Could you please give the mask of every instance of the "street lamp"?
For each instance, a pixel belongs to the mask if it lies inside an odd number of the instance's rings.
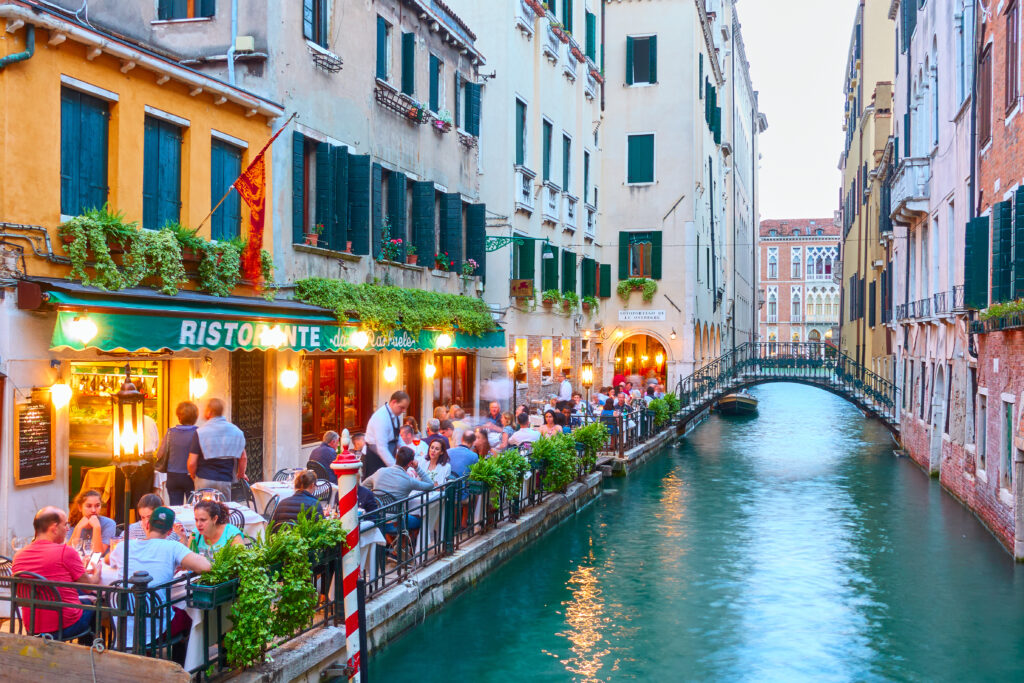
[[[581,384],[586,390],[586,394],[587,408],[589,409],[590,390],[593,384],[593,364],[590,360],[586,360],[581,363],[580,370],[580,380]],[[583,414],[587,414],[586,409]]]
[[[124,586],[128,586],[129,543],[130,539],[131,479],[145,462],[144,419],[143,411],[144,397],[132,381],[130,364],[125,365],[125,379],[119,391],[111,396],[113,423],[112,452],[114,464],[123,474],[125,482],[124,505],[124,531],[123,576]]]
[[[510,411],[514,413],[517,395],[516,359],[514,355],[508,358],[506,363],[509,374],[511,375],[513,390],[510,402]]]

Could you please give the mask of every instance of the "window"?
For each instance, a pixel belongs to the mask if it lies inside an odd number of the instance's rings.
[[[1013,438],[1013,422],[1014,403],[1003,401],[1002,440],[1001,456],[1000,479],[1000,484],[1002,488],[1010,490],[1012,486],[1013,453],[1014,449]]]
[[[513,245],[513,271],[515,279],[528,280],[534,280],[535,274],[535,240],[525,240],[520,244]]]
[[[652,244],[648,241],[635,241],[630,244],[629,251],[629,269],[630,277],[649,277],[651,269]]]
[[[815,234],[818,236],[822,236],[823,234],[823,230],[819,229],[817,229]]]
[[[1005,107],[1008,112],[1016,105],[1019,93],[1019,12],[1016,0],[1012,0],[1005,11],[1006,15],[1005,23],[1006,35],[1005,89]]]
[[[143,211],[143,227],[147,229],[158,230],[168,222],[176,222],[180,221],[181,195],[181,155],[182,133],[178,126],[151,116],[146,116],[144,127]]]
[[[992,114],[991,108],[992,102],[992,56],[991,43],[983,49],[979,62],[978,83],[978,133],[981,146],[985,144],[991,139],[992,128],[991,124]]]
[[[778,279],[778,248],[773,247],[768,249],[767,269],[768,269],[767,275],[768,279]]]
[[[363,428],[369,418],[372,405],[370,396],[371,380],[369,376],[371,364],[363,358],[355,356],[326,356],[322,357],[306,357],[302,362],[302,442],[307,443],[320,439],[326,431],[358,430]]]
[[[769,323],[774,323],[778,321],[778,312],[777,289],[770,287],[767,298],[768,306],[767,314]]]
[[[546,383],[550,382],[553,368],[553,360],[554,356],[553,345],[553,340],[549,338],[541,340],[541,364],[542,382]]]
[[[568,250],[563,250],[561,255],[562,257],[562,284],[561,289],[562,293],[577,293],[576,270],[576,254]]]
[[[987,396],[983,394],[979,394],[978,399],[978,416],[976,422],[977,444],[977,469],[983,471],[987,469]]]
[[[553,126],[545,119],[542,124],[542,179],[545,183],[551,181],[551,163]]]
[[[217,204],[241,174],[242,150],[235,146],[214,138],[211,147],[211,208]],[[230,192],[211,217],[211,238],[217,240],[227,240],[241,236],[241,200],[238,192]]]
[[[516,128],[516,139],[515,160],[516,164],[522,166],[526,164],[526,160],[527,142],[526,137],[527,131],[526,127],[527,119],[527,104],[521,100],[516,99],[516,118],[515,122]]]
[[[215,14],[216,0],[159,0],[158,7],[158,19],[167,20],[213,17]]]
[[[791,234],[793,235],[791,236],[799,236],[800,234],[800,230],[798,229],[793,229]]]
[[[622,280],[633,277],[642,277],[660,280],[662,271],[662,231],[650,231],[648,232],[620,232],[620,260],[619,279]]]
[[[452,113],[453,115],[453,124],[457,129],[461,124],[460,110],[461,100],[462,78],[458,71],[455,71],[454,78],[453,103]],[[517,99],[517,108],[519,103]]]
[[[569,136],[563,134],[562,155],[562,188],[566,193],[570,192],[571,151],[572,141]]]
[[[328,44],[328,16],[329,0],[303,0],[303,34],[306,39],[322,47],[326,48]]]
[[[793,322],[801,322],[801,317],[802,309],[800,288],[795,286],[792,290],[791,309],[791,318]]]
[[[100,208],[107,202],[108,192],[108,130],[109,112],[107,102],[69,88],[61,88],[61,213],[65,215],[77,215],[90,208]]]
[[[584,150],[583,161],[583,200],[586,205],[590,203],[589,191],[590,161],[590,153]]]
[[[410,96],[415,93],[415,58],[416,38],[415,33],[402,33],[402,43],[401,47],[402,65],[401,88],[402,93]]]
[[[443,63],[439,58],[434,55],[430,55],[429,62],[429,109],[435,113],[440,111],[441,105],[441,88]]]
[[[969,368],[968,385],[966,395],[967,408],[965,418],[965,444],[973,444],[975,441],[975,419],[977,383],[977,369],[974,367]]]
[[[652,84],[657,82],[657,36],[633,37],[629,35],[626,39],[626,81],[628,85],[639,84]]]
[[[376,78],[384,81],[388,81],[390,77],[391,53],[391,35],[392,27],[383,17],[377,16],[377,23],[376,67]]]
[[[793,247],[791,253],[791,279],[797,280],[802,277],[801,247]]]
[[[585,14],[585,56],[593,62],[596,62],[597,46],[597,38],[596,15],[588,11]]]
[[[772,237],[777,237],[778,235],[778,231],[774,229],[773,229],[769,231],[769,236]]]
[[[473,380],[475,376],[474,356],[462,353],[454,353],[438,354],[434,353],[433,363],[436,369],[433,385],[433,407],[458,405],[471,411],[474,404],[474,387]]]
[[[627,139],[627,184],[653,183],[655,178],[655,134],[639,134],[637,135],[629,135]]]
[[[563,0],[562,7],[562,23],[565,29],[568,33],[572,34],[573,30],[573,0]]]

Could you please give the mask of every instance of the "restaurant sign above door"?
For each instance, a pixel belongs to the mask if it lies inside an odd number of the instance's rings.
[[[359,328],[355,326],[341,326],[325,321],[280,322],[228,317],[214,319],[168,315],[164,312],[154,311],[155,315],[59,311],[50,348],[79,350],[93,348],[103,351],[149,352],[189,350],[264,350],[273,348],[300,351],[413,350],[433,350],[442,331],[424,330],[415,335],[400,329],[387,334],[368,332],[368,342],[363,348],[356,344],[353,338]],[[504,332],[499,330],[479,336],[456,333],[452,337],[451,349],[467,349],[501,347],[505,345]],[[86,315],[95,325],[96,332],[91,339],[83,340],[74,321]]]

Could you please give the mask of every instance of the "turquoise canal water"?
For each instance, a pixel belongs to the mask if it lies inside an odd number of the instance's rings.
[[[738,680],[761,681],[1024,681],[1024,572],[971,514],[906,459],[894,458],[892,437],[841,399],[816,389],[792,383],[759,386],[760,412],[757,418],[714,417],[627,479],[608,480],[603,496],[370,659],[371,681],[471,681]]]

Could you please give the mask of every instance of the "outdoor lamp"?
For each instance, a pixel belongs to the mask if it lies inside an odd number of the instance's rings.
[[[676,332],[675,331],[673,327],[670,334],[670,339],[675,340],[677,336]]]
[[[87,316],[76,316],[72,321],[69,326],[71,334],[83,344],[87,344],[95,337],[98,332],[98,326]]]
[[[117,466],[140,466],[144,455],[143,408],[144,395],[138,391],[131,378],[130,366],[125,366],[125,379],[119,391],[111,395],[113,422],[113,459]]]
[[[641,361],[642,363],[646,363],[649,359],[649,357],[645,355],[642,355],[641,357]]]
[[[663,354],[659,353],[655,356],[655,362],[657,366],[661,366],[664,360],[664,358]]]
[[[208,382],[204,376],[195,376],[190,379],[189,386],[190,394],[192,398],[200,398],[205,395],[208,389]]]
[[[384,380],[389,383],[394,382],[397,377],[397,370],[394,365],[390,364],[384,368],[383,374]]]
[[[617,338],[621,338],[623,335],[623,331],[621,330],[616,330],[614,334],[615,337]]]
[[[590,360],[582,362],[580,372],[580,379],[581,385],[588,390],[593,384],[593,364]]]
[[[436,348],[444,350],[450,347],[452,343],[452,338],[449,334],[445,333],[441,333],[437,338],[435,342]]]
[[[558,369],[561,365],[562,361],[561,357],[556,356],[554,359],[554,367]]]
[[[281,385],[286,389],[292,389],[298,384],[299,378],[299,373],[289,365],[286,369],[281,372],[280,377]]]
[[[539,367],[540,365],[540,359],[536,356],[532,361],[532,367],[535,369]]]
[[[61,380],[50,387],[51,402],[54,408],[61,409],[69,404],[72,394],[72,390],[70,386]]]
[[[626,359],[625,361],[627,365],[631,365],[633,362],[633,358],[631,357],[626,357]]]
[[[507,360],[507,368],[509,373],[514,373],[516,365],[516,360],[514,356],[510,356]]]
[[[367,346],[369,342],[369,336],[367,332],[363,330],[358,330],[349,337],[350,345],[361,350]]]
[[[287,338],[284,332],[278,324],[272,327],[264,327],[260,335],[260,345],[266,347],[273,348],[277,348],[281,346],[286,342]]]
[[[436,372],[436,366],[429,362],[424,368],[424,373],[427,378],[431,379],[435,376]]]

